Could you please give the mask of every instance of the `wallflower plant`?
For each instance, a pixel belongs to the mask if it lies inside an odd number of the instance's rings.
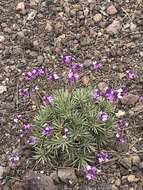
[[[114,108],[112,104],[104,98],[102,98],[97,102],[94,101],[92,97],[93,90],[90,88],[78,88],[71,91],[61,89],[56,91],[52,94],[53,100],[52,104],[45,104],[41,109],[35,118],[33,125],[33,132],[32,136],[36,137],[34,140],[35,152],[35,158],[44,163],[46,162],[52,166],[71,166],[79,168],[82,168],[89,164],[94,164],[99,149],[108,142],[113,135],[114,119]]]

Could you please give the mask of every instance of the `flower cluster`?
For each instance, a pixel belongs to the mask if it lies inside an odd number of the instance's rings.
[[[97,176],[97,167],[95,166],[87,165],[84,169],[85,176],[87,180],[95,180]],[[97,154],[97,158],[99,163],[101,164],[105,162],[109,161],[109,154],[106,152],[99,152],[101,153]]]
[[[14,117],[14,122],[17,123],[18,123],[21,117],[21,115],[17,113]]]
[[[42,135],[47,137],[51,137],[52,136],[54,131],[53,132],[53,127],[46,123],[46,125],[45,123],[42,129]]]
[[[63,56],[61,63],[63,64],[70,65],[71,65],[74,59],[73,56],[69,55],[65,55],[67,56]]]
[[[45,103],[46,104],[48,105],[53,103],[54,100],[52,96],[45,96],[44,95],[43,100]]]
[[[96,178],[97,172],[97,168],[94,166],[87,165],[84,170],[86,179],[89,180],[95,180]]]
[[[31,145],[35,145],[36,143],[37,138],[34,136],[30,136],[27,142],[27,143]]]
[[[102,64],[97,62],[93,62],[91,66],[91,70],[94,71],[100,71],[98,70],[102,69],[103,65]]]
[[[13,167],[17,166],[20,160],[20,157],[18,155],[14,155],[10,157],[9,160],[10,165]]]
[[[128,79],[131,80],[135,79],[136,78],[136,74],[131,70],[128,70],[126,71]]]
[[[97,157],[98,157],[98,161],[100,164],[104,162],[107,162],[109,159],[109,154],[106,152],[102,152],[98,154]]]
[[[68,138],[69,134],[69,129],[68,128],[64,128],[63,131],[63,138],[66,139]]]
[[[26,72],[28,73],[24,73],[23,75],[26,81],[30,81],[35,79],[39,77],[45,76],[46,72],[45,74],[45,68],[43,67],[39,67],[35,68],[31,69],[33,70]]]
[[[97,116],[97,120],[104,122],[106,122],[109,118],[108,114],[106,112],[102,112],[102,111],[98,113]]]
[[[68,75],[68,80],[70,84],[74,84],[78,81],[80,77],[78,73],[77,72],[73,72],[70,68]]]
[[[29,97],[30,95],[29,89],[27,88],[23,88],[19,90],[20,96],[25,97]]]
[[[113,102],[114,102],[122,98],[125,92],[124,92],[122,88],[116,90],[109,88],[107,89],[106,90],[104,94],[101,90],[97,89],[92,93],[92,99],[95,101],[99,100],[100,97],[106,98],[108,101]]]
[[[24,124],[22,127],[22,132],[26,134],[30,133],[32,130],[32,125],[30,124]]]
[[[59,79],[59,76],[55,73],[50,73],[48,76],[48,80],[55,81]]]
[[[143,96],[140,96],[139,101],[142,102],[143,102]]]

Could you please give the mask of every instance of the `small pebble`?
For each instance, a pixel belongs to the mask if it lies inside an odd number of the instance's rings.
[[[20,13],[24,14],[25,12],[25,3],[23,2],[19,2],[16,7],[16,11],[20,11]]]
[[[115,184],[118,188],[120,186],[121,182],[121,180],[118,178],[115,182]]]
[[[143,169],[143,163],[142,161],[139,165],[139,168],[142,169]]]
[[[7,87],[5,86],[0,86],[0,94],[1,94],[6,91],[7,91]]]
[[[99,12],[98,14],[95,14],[94,18],[93,16],[93,20],[97,23],[101,21],[102,20],[102,16]]]
[[[138,177],[137,179],[135,175],[132,174],[128,176],[127,179],[129,183],[135,182],[139,181]]]
[[[141,161],[139,156],[137,155],[133,155],[131,156],[132,162],[133,167],[134,166],[138,166],[140,162]]]
[[[52,23],[50,20],[47,20],[46,26],[45,29],[46,31],[51,32],[53,30]]]
[[[2,179],[5,172],[6,172],[6,168],[2,166],[0,166],[0,179]]]
[[[110,15],[115,15],[117,12],[117,10],[115,6],[113,5],[112,5],[107,8],[107,13]]]
[[[0,43],[5,41],[5,37],[1,35],[0,36]]]
[[[118,190],[118,186],[117,188],[115,185],[112,185],[111,190]]]
[[[118,110],[117,114],[116,112],[115,114],[117,118],[121,118],[121,117],[125,116],[126,113],[124,112],[126,111]]]
[[[112,34],[110,35],[118,34],[121,28],[121,24],[119,20],[114,20],[106,29],[107,33]]]

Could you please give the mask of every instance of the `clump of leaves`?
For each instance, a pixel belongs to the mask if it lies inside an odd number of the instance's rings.
[[[43,106],[36,117],[34,121],[34,135],[37,139],[35,146],[36,154],[36,159],[43,162],[48,162],[52,166],[71,166],[75,167],[80,168],[84,166],[88,163],[94,163],[96,154],[98,152],[99,148],[106,144],[109,139],[113,136],[114,116],[114,108],[112,104],[103,98],[101,98],[99,102],[94,102],[91,97],[92,89],[90,88],[79,88],[81,89],[76,89],[71,92],[64,90],[57,90],[53,95],[54,101],[52,105]],[[53,133],[49,136],[43,135],[42,130],[46,124],[52,127]],[[102,121],[97,118],[98,114],[102,111],[108,113],[108,121]]]

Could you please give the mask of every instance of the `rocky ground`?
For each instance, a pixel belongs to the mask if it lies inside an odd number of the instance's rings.
[[[87,66],[94,60],[100,61],[105,65],[102,73],[84,79],[83,84],[91,80],[102,88],[103,84],[126,87],[129,92],[129,96],[124,98],[121,105],[118,105],[117,112],[117,116],[125,115],[129,121],[129,128],[128,132],[129,142],[129,146],[114,147],[115,158],[105,165],[101,173],[99,173],[98,185],[80,187],[76,185],[73,187],[65,183],[65,178],[77,180],[74,172],[69,173],[64,171],[64,180],[63,174],[56,174],[60,177],[59,189],[81,189],[89,190],[93,189],[108,190],[143,190],[143,147],[142,143],[143,133],[143,105],[138,96],[143,96],[143,4],[142,0],[117,0],[115,1],[105,0],[26,0],[21,2],[12,0],[0,0],[0,58],[1,62],[0,81],[0,175],[1,189],[6,190],[10,189],[17,190],[22,190],[23,182],[27,189],[35,189],[27,184],[34,184],[35,174],[29,175],[28,179],[22,176],[30,169],[37,170],[31,165],[30,152],[24,149],[24,153],[22,166],[14,170],[8,167],[7,162],[7,158],[10,153],[14,151],[19,151],[18,137],[17,128],[13,121],[14,114],[18,112],[22,114],[25,120],[31,117],[33,109],[33,102],[21,99],[19,96],[19,90],[24,84],[21,78],[22,73],[30,68],[43,65],[45,67],[57,70],[57,72],[62,73],[62,69],[57,66],[61,56],[68,53],[74,55],[77,61]],[[53,183],[52,179],[47,177],[42,173],[42,181],[39,189],[46,189],[53,190],[57,188]],[[126,70],[130,69],[137,73],[137,78],[133,81],[126,80]],[[34,177],[30,182],[30,176]],[[42,172],[44,168],[40,168]]]

